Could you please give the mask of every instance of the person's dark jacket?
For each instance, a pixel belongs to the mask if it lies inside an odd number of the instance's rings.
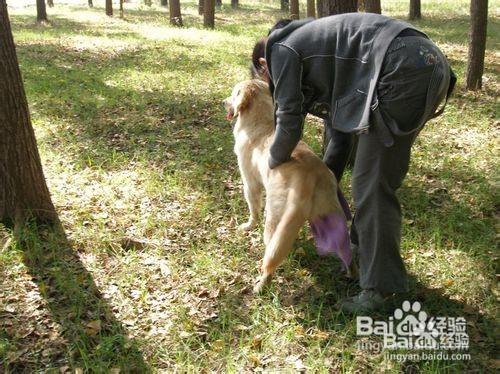
[[[266,59],[271,79],[271,87],[275,104],[276,133],[270,152],[269,164],[271,168],[287,161],[302,135],[305,114],[311,113],[329,121],[330,125],[343,132],[359,132],[368,128],[371,106],[377,101],[374,97],[376,85],[386,51],[393,39],[402,31],[409,28],[416,30],[410,24],[377,14],[361,13],[349,13],[322,18],[294,21],[270,34],[266,47]]]

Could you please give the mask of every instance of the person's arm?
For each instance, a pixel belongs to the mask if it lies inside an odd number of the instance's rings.
[[[271,72],[274,85],[275,114],[276,130],[273,142],[270,148],[269,167],[272,169],[289,160],[292,152],[301,138],[302,134],[304,117],[303,112],[303,95],[301,89],[302,69],[300,57],[294,50],[282,45],[278,44],[273,47],[271,58]]]

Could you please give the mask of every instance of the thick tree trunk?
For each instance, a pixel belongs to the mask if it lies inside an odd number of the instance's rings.
[[[113,15],[113,11],[112,0],[106,0],[105,5],[105,7],[106,15],[111,16]]]
[[[232,8],[238,8],[239,4],[239,0],[231,0],[231,4]]]
[[[293,19],[298,19],[300,18],[299,9],[299,0],[290,0],[290,18]]]
[[[315,0],[307,0],[307,13],[306,11],[307,17],[316,17]]]
[[[160,0],[160,5],[165,7],[168,6],[168,0]]]
[[[317,6],[318,10],[318,17],[323,17],[336,14],[352,12],[357,12],[357,0],[322,0],[318,2]]]
[[[54,7],[54,3],[53,0],[47,0],[47,4],[50,8]]]
[[[381,1],[379,0],[364,0],[364,11],[368,13],[374,13],[381,14]]]
[[[37,12],[37,22],[48,21],[47,16],[46,9],[45,0],[36,0]]]
[[[178,0],[170,0],[169,8],[170,18],[170,24],[174,25],[175,26],[182,27],[183,25],[181,11],[180,5],[180,1]]]
[[[45,180],[30,117],[28,106],[16,53],[8,16],[6,1],[0,0],[0,222],[11,224],[22,224],[26,218],[31,216],[41,222],[57,222],[57,216]]]
[[[215,7],[215,0],[205,0],[204,5],[204,26],[207,28],[214,28]]]
[[[88,0],[88,6],[92,8],[93,6],[93,0]]]
[[[420,19],[421,17],[421,0],[410,0],[409,19],[411,20]]]
[[[205,0],[199,0],[198,5],[198,11],[199,15],[203,15],[204,13],[204,4]]]
[[[288,12],[289,8],[289,0],[281,0],[281,11],[286,12]]]
[[[485,45],[486,47],[487,25],[488,0],[471,0],[471,20],[470,39],[467,72],[467,89],[472,90],[477,90],[482,88],[482,77],[484,69]]]

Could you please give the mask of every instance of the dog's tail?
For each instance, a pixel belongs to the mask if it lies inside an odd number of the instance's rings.
[[[336,213],[331,213],[331,214],[321,217],[310,223],[312,232],[315,240],[317,251],[320,256],[325,256],[334,253],[341,259],[347,269],[348,269],[352,260],[352,252],[350,246],[350,240],[346,221],[342,214]]]

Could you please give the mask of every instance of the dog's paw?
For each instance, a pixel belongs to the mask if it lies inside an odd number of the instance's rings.
[[[250,231],[255,228],[256,224],[255,221],[249,220],[251,221],[249,221],[245,223],[240,225],[238,228],[239,231],[247,232]]]
[[[253,293],[256,294],[260,294],[264,289],[270,282],[271,278],[270,276],[261,276],[256,279],[253,289]]]

